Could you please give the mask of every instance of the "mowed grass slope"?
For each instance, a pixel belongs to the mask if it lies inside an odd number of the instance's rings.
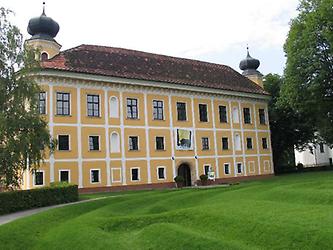
[[[277,177],[268,180],[248,182],[227,188],[194,189],[158,191],[133,192],[92,202],[55,209],[0,226],[0,249],[333,249],[333,172],[295,174]],[[94,197],[99,195],[90,195]]]

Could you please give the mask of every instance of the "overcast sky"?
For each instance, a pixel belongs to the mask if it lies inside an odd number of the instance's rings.
[[[238,67],[240,60],[246,56],[246,45],[249,44],[251,56],[260,60],[261,64],[258,70],[265,74],[272,72],[282,74],[285,62],[283,47],[289,28],[290,19],[297,15],[298,0],[206,0],[170,0],[166,1],[150,0],[89,0],[72,1],[58,0],[46,0],[46,15],[51,17],[60,24],[60,31],[55,39],[62,45],[62,49],[67,49],[82,44],[92,44],[126,48],[156,53],[201,60],[228,65],[239,71]],[[15,12],[15,16],[10,19],[19,27],[26,38],[30,37],[26,30],[29,19],[42,13],[42,0],[0,0],[0,6],[9,8]]]

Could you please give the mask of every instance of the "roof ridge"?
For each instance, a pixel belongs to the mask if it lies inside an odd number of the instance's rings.
[[[163,54],[158,54],[156,53],[143,51],[134,49],[130,49],[118,47],[114,47],[102,45],[82,44],[77,46],[70,49],[68,49],[62,52],[72,51],[78,48],[83,47],[103,48],[106,49],[114,49],[124,51],[128,51],[133,53],[137,53],[150,55],[158,58],[161,59],[161,57],[165,59],[172,59],[177,60],[186,61],[192,64],[195,62],[202,64],[206,64],[212,66],[219,67],[217,68],[223,67],[232,69],[230,66],[223,64],[216,63],[204,61],[203,60],[193,59],[183,57],[171,56]]]

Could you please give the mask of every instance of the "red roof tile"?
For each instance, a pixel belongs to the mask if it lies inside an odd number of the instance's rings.
[[[161,55],[126,49],[91,45],[81,45],[62,52],[53,58],[42,62],[43,69],[51,69],[68,71],[72,72],[93,74],[106,76],[162,82],[185,85],[218,89],[268,95],[262,88],[237,72],[228,66],[194,60]]]

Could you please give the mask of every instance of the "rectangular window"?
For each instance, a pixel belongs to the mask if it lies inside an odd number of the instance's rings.
[[[100,104],[100,100],[99,95],[87,95],[87,113],[89,117],[99,117],[100,115],[100,109],[99,111]]]
[[[185,121],[187,120],[186,111],[186,103],[178,102],[177,103],[177,120],[180,121]]]
[[[243,111],[244,119],[244,123],[247,124],[251,124],[251,120],[250,109],[248,108],[244,108]]]
[[[92,151],[100,150],[99,143],[99,136],[89,136],[89,150]]]
[[[259,109],[259,120],[261,125],[265,125],[266,124],[265,117],[265,110],[263,109]]]
[[[225,165],[224,163],[224,172],[226,175],[230,174],[230,166],[227,162]]]
[[[219,115],[220,123],[227,123],[227,113],[226,106],[219,106]]]
[[[69,135],[58,135],[58,150],[64,151],[68,151],[69,149]]]
[[[319,144],[320,148],[320,153],[325,153],[324,146],[324,144],[322,143]]]
[[[224,150],[228,150],[229,148],[228,141],[228,137],[222,137],[222,149]]]
[[[56,101],[57,115],[70,115],[70,93],[65,93],[57,92],[56,95]]]
[[[209,165],[205,165],[204,168],[204,174],[207,175],[208,175],[208,174],[210,170],[210,166]]]
[[[127,118],[132,119],[138,119],[138,103],[137,99],[131,98],[127,98]]]
[[[205,137],[203,137],[202,140],[202,150],[209,150],[209,138]]]
[[[237,173],[240,174],[242,173],[242,163],[237,163]]]
[[[248,138],[246,139],[247,143],[247,149],[253,149],[252,140],[252,138]]]
[[[39,95],[39,100],[38,105],[40,115],[41,114],[46,114],[46,92],[40,92]]]
[[[138,137],[136,136],[129,136],[129,150],[136,151],[134,150],[138,150]]]
[[[207,105],[205,104],[199,104],[199,118],[201,122],[208,122],[207,111]]]
[[[134,168],[132,169],[131,170],[131,180],[134,181],[139,181],[139,169],[138,168]]]
[[[91,183],[99,183],[100,181],[100,170],[96,169],[90,171]]]
[[[159,167],[158,170],[158,179],[161,180],[165,179],[165,168],[163,167]]]
[[[268,148],[267,139],[268,138],[262,138],[262,147],[263,149],[267,149]]]
[[[156,137],[156,150],[164,150],[164,137]]]
[[[62,182],[69,182],[69,177],[70,179],[69,174],[69,170],[60,170],[59,173],[59,181]]]
[[[42,171],[36,171],[34,175],[35,176],[34,181],[34,185],[36,186],[40,186],[44,185],[44,172]]]
[[[164,118],[163,105],[163,101],[155,100],[153,100],[153,119],[156,120],[163,120]]]

